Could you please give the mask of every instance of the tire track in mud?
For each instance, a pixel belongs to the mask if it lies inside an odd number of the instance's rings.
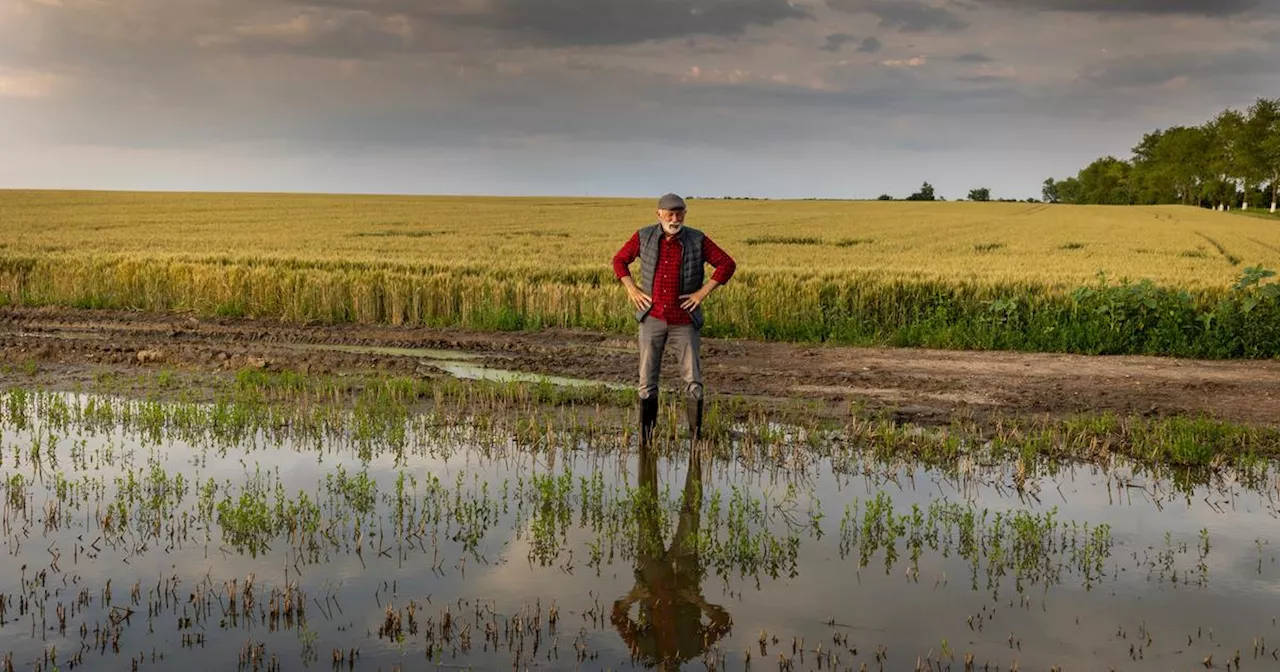
[[[1069,355],[840,347],[711,339],[704,339],[703,366],[708,393],[771,400],[781,405],[795,401],[822,402],[830,415],[846,414],[851,403],[917,422],[946,424],[956,417],[1061,416],[1084,412],[1138,413],[1155,416],[1203,415],[1256,424],[1280,424],[1280,361],[1199,361],[1146,357],[1092,357]],[[416,356],[411,350],[455,351],[491,368],[631,385],[636,375],[636,348],[629,337],[571,330],[489,333],[458,329],[369,325],[299,325],[249,319],[198,319],[177,315],[59,309],[0,308],[0,358],[11,367],[32,360],[57,364],[70,380],[83,380],[90,369],[113,368],[137,370],[172,368],[228,374],[244,368],[321,373],[384,373],[394,375],[442,375],[427,356]],[[663,384],[674,384],[674,356],[669,354]],[[332,346],[355,346],[381,350],[362,353]],[[3,376],[9,384],[20,384],[20,376]]]

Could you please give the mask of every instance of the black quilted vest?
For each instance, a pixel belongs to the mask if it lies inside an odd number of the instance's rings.
[[[704,283],[704,270],[703,241],[705,237],[702,232],[685,226],[677,236],[683,247],[681,267],[679,295],[689,294],[701,288]],[[664,235],[660,224],[653,224],[639,231],[641,274],[640,287],[645,293],[651,296],[659,255],[659,242]],[[702,309],[700,305],[691,314],[693,325],[700,330],[704,321]],[[647,309],[636,312],[636,321],[643,321],[651,309]]]

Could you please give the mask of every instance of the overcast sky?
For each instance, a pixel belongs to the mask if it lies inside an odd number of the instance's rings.
[[[927,179],[949,200],[985,185],[997,196],[1036,197],[1045,176],[1066,177],[1098,155],[1127,156],[1144,131],[1176,124],[1199,124],[1226,107],[1245,108],[1260,96],[1280,98],[1280,0],[250,0],[0,0],[0,187],[41,187],[410,193],[656,195],[669,190],[693,196],[842,197],[906,196]]]

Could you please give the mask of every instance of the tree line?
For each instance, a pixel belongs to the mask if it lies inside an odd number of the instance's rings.
[[[1280,196],[1280,99],[1259,98],[1247,111],[1227,109],[1200,126],[1176,126],[1147,133],[1132,150],[1132,158],[1125,160],[1110,156],[1097,159],[1073,176],[1060,181],[1050,178],[1043,183],[1043,201],[1080,204],[1185,204],[1220,209],[1269,207],[1275,214]]]
[[[929,182],[925,181],[919,190],[902,200],[911,201],[946,201],[944,197],[936,194],[935,189]],[[990,188],[984,187],[969,190],[967,201],[988,202],[995,200],[1002,202],[1023,202],[1015,198],[1006,198],[992,199]],[[879,196],[876,200],[885,201],[899,200],[886,193]],[[1031,197],[1025,202],[1039,202],[1037,198]]]

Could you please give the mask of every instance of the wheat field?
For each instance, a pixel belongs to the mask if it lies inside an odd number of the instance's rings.
[[[171,193],[0,191],[1,252],[8,256],[142,258],[264,263],[277,261],[370,263],[442,268],[607,270],[612,255],[635,229],[653,222],[653,200]],[[837,273],[855,271],[896,276],[983,282],[1033,281],[1064,287],[1091,281],[1098,272],[1190,288],[1225,286],[1247,265],[1280,266],[1280,223],[1181,206],[1124,207],[997,203],[966,203],[692,200],[687,224],[701,229],[734,256],[744,273]]]
[[[618,331],[631,325],[624,294],[611,273],[611,256],[636,229],[654,221],[654,199],[517,198],[131,192],[0,191],[0,303],[187,311],[205,314],[265,316],[298,321],[446,324],[490,328],[577,327]],[[701,229],[737,260],[737,277],[707,303],[712,333],[770,339],[860,338],[927,322],[946,324],[1012,300],[1017,307],[1063,302],[1072,290],[1098,281],[1149,280],[1159,287],[1193,293],[1201,306],[1226,291],[1250,265],[1280,269],[1280,222],[1180,206],[1134,207],[952,202],[740,201],[691,199],[688,225]]]

